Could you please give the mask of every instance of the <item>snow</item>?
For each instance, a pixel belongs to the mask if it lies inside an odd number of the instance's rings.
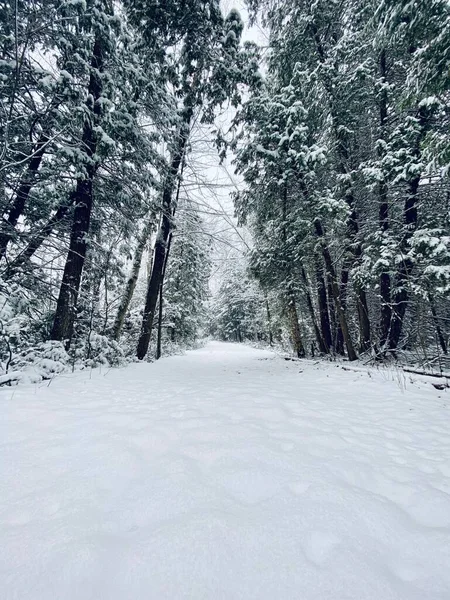
[[[178,599],[429,600],[450,598],[450,449],[448,392],[438,392],[429,383],[391,372],[346,371],[330,362],[286,361],[271,352],[215,342],[200,350],[146,364],[60,376],[49,383],[0,390],[1,497],[0,514],[0,576],[2,600]]]

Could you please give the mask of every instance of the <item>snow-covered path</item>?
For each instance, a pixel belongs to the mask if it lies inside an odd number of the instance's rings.
[[[450,417],[448,392],[439,392],[427,384],[406,385],[406,392],[386,375],[346,372],[333,365],[285,361],[268,352],[230,344],[211,343],[204,349],[150,364],[141,364],[105,373],[83,373],[57,379],[48,386],[0,390],[0,597],[4,600],[207,600],[392,600],[450,599]]]

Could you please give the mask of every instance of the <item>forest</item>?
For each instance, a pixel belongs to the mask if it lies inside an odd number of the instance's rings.
[[[447,367],[450,293],[450,4],[445,0],[252,0],[227,10],[216,0],[0,0],[0,209],[0,385],[19,381],[27,372],[33,380],[48,379],[65,370],[155,359],[178,348],[194,347],[207,337],[238,342],[247,341],[290,348],[297,357],[341,357],[368,362],[399,361],[431,370]],[[225,195],[234,206],[216,210],[215,194]],[[230,180],[223,186],[214,174],[225,168]]]
[[[0,598],[13,600],[450,600],[450,0],[0,0]]]

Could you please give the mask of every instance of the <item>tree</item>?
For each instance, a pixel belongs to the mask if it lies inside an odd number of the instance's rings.
[[[181,73],[179,74],[177,94],[181,97],[178,121],[175,132],[168,170],[161,193],[161,218],[154,249],[152,271],[148,286],[140,336],[137,349],[137,358],[144,359],[149,346],[157,301],[162,281],[167,246],[172,226],[174,192],[176,188],[178,175],[186,152],[190,131],[196,112],[200,112],[199,119],[204,122],[212,122],[214,117],[214,108],[230,97],[236,103],[238,98],[236,84],[243,77],[237,69],[239,60],[239,43],[243,25],[237,12],[233,11],[224,20],[217,0],[212,0],[206,4],[193,1],[187,8],[180,58]]]

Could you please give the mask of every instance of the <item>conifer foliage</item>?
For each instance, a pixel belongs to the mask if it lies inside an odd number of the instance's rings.
[[[301,357],[312,345],[323,353],[345,353],[351,361],[366,352],[379,358],[417,352],[424,358],[447,353],[449,268],[448,184],[449,54],[450,8],[447,2],[438,0],[431,2],[386,0],[381,3],[356,0],[307,2],[302,0],[250,0],[254,20],[260,18],[268,31],[267,73],[263,84],[253,90],[235,119],[234,160],[246,186],[234,195],[238,218],[249,225],[255,237],[250,266],[263,287],[280,291],[295,350]]]
[[[66,368],[120,363],[123,359],[157,357],[171,344],[193,345],[206,331],[226,340],[272,342],[288,340],[297,357],[312,355],[419,359],[431,366],[448,353],[450,275],[449,232],[450,98],[450,8],[447,0],[247,0],[248,12],[268,33],[268,45],[263,49],[241,39],[245,27],[236,9],[226,13],[218,0],[4,0],[0,5],[0,354],[2,383],[16,381],[29,364],[33,378],[47,377]],[[243,255],[224,262],[220,274],[213,268],[214,235],[185,182],[186,172],[193,173],[193,141],[200,130],[209,149],[217,147],[221,159],[229,152],[240,183],[233,195],[236,219],[253,237]],[[207,175],[195,173],[198,187]]]
[[[185,2],[87,0],[78,2],[71,0],[23,2],[1,2],[0,37],[1,52],[0,69],[0,204],[3,217],[0,226],[1,362],[6,376],[27,363],[46,362],[48,371],[61,369],[64,361],[79,365],[118,362],[123,355],[147,356],[154,321],[164,322],[164,337],[192,341],[199,333],[208,294],[208,255],[202,240],[203,223],[193,204],[176,216],[184,165],[189,161],[191,131],[202,124],[212,130],[216,110],[226,102],[236,107],[249,74],[246,52],[240,43],[243,24],[236,10],[224,15],[217,0],[189,0]],[[157,310],[158,297],[162,298],[160,315]]]

